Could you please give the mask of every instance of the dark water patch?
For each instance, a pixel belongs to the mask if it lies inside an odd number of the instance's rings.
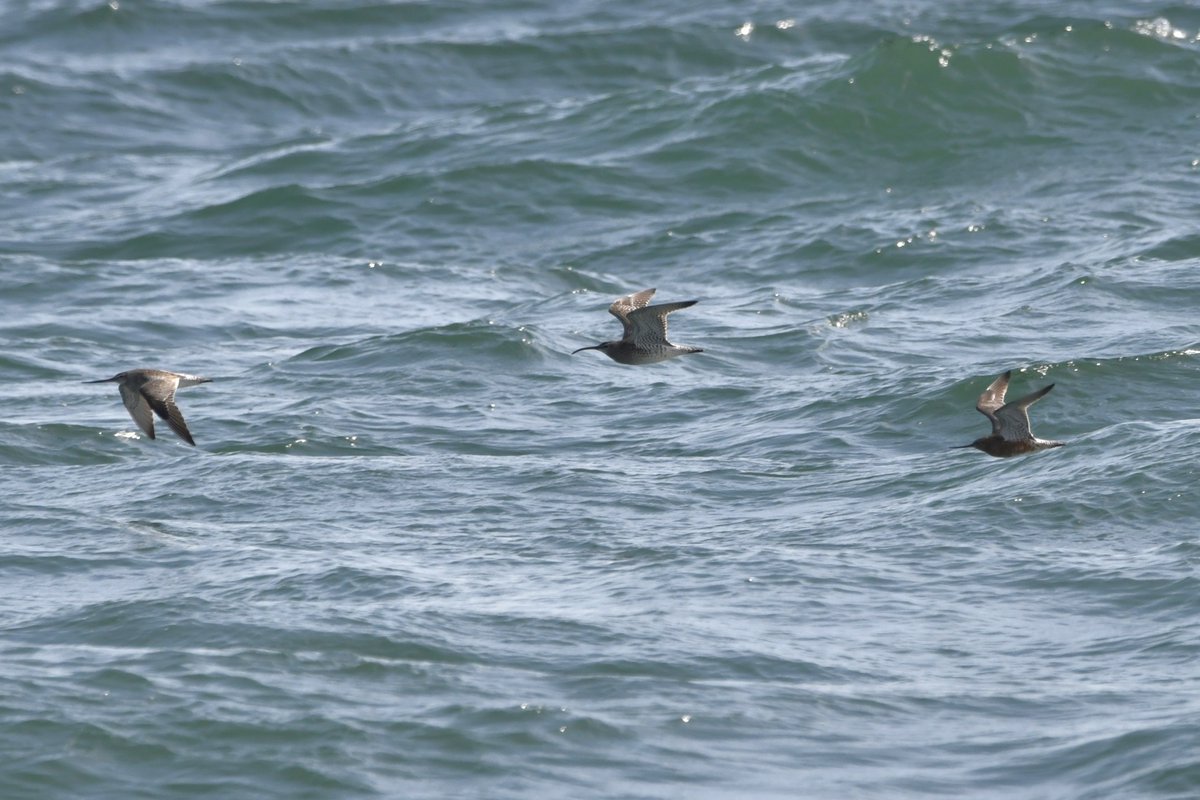
[[[1190,262],[1200,259],[1200,235],[1184,234],[1171,237],[1146,250],[1142,255],[1143,258],[1173,262]]]
[[[251,645],[288,652],[348,649],[363,656],[400,660],[433,661],[443,663],[466,663],[469,659],[433,644],[398,641],[374,634],[295,629],[280,630],[233,620],[220,623],[219,605],[193,598],[102,602],[63,614],[55,624],[49,626],[46,619],[10,628],[10,635],[17,640],[52,644],[56,641],[44,641],[44,631],[56,631],[50,639],[100,647],[178,649],[186,651],[201,644],[208,648],[244,647]],[[162,608],[170,608],[172,621],[164,625],[142,626],[145,620],[153,618]]]
[[[17,426],[0,426],[0,433],[8,427],[8,434],[0,445],[0,463],[16,466],[87,465],[101,465],[118,463],[129,456],[131,441],[111,438],[111,433],[90,426],[57,424],[28,424]]]
[[[1093,613],[1102,615],[1123,612],[1142,606],[1146,611],[1169,612],[1188,607],[1187,595],[1196,588],[1194,579],[1178,574],[1178,569],[1172,570],[1166,565],[1157,569],[1135,573],[1129,568],[1098,567],[1093,565],[1074,566],[1060,565],[1045,565],[1032,572],[1028,564],[1022,563],[1013,566],[1007,574],[998,574],[995,578],[1006,583],[1071,598],[1095,604]]]
[[[682,682],[705,681],[747,681],[751,680],[822,683],[849,680],[853,677],[843,670],[817,664],[770,658],[761,654],[713,660],[689,660],[685,662],[637,661],[612,660],[578,665],[565,674],[578,681],[585,680],[623,678],[651,678]],[[858,680],[868,676],[858,675],[852,678]]]
[[[1078,738],[1084,741],[1068,741],[1042,748],[1039,754],[1031,753],[1023,758],[1010,759],[1003,769],[1004,775],[993,769],[983,771],[990,778],[1013,788],[1034,786],[1052,779],[1071,785],[1090,787],[1084,796],[1101,796],[1105,794],[1144,790],[1147,782],[1163,772],[1165,767],[1182,754],[1178,745],[1180,735],[1186,736],[1192,725],[1159,725],[1139,728],[1133,723],[1126,726],[1134,730],[1104,734],[1094,731],[1085,731]]]
[[[73,259],[93,260],[209,257],[234,254],[246,254],[247,233],[255,230],[253,253],[287,251],[298,233],[337,240],[354,227],[353,223],[342,210],[342,204],[322,196],[323,192],[293,185],[264,189],[232,201],[200,208],[157,221],[153,233],[124,232],[114,231],[101,240],[80,243],[71,253]],[[274,231],[264,238],[262,231]]]
[[[377,337],[344,345],[331,345],[311,348],[287,360],[289,365],[333,363],[341,369],[351,366],[360,369],[377,369],[421,365],[439,370],[462,370],[467,363],[498,359],[509,362],[527,362],[539,358],[528,330],[492,324],[484,320],[446,325],[389,336]]]
[[[77,576],[90,572],[96,574],[124,568],[135,568],[148,566],[151,562],[114,553],[102,556],[81,557],[60,555],[48,552],[43,554],[9,554],[0,559],[0,569],[11,578],[22,576]],[[37,526],[22,523],[17,517],[14,521],[16,529],[35,530]]]
[[[230,585],[222,582],[209,587],[218,591],[224,599],[242,598],[248,602],[265,601],[288,601],[303,602],[319,596],[324,603],[340,598],[361,604],[399,601],[406,597],[421,597],[436,590],[425,581],[419,581],[395,571],[382,571],[349,566],[337,566],[316,570],[295,570],[288,574],[273,575],[257,574]]]

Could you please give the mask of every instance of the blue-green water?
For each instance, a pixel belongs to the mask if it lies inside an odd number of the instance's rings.
[[[0,798],[916,798],[1192,798],[1200,796],[1200,563],[1196,389],[1200,373],[1200,10],[1171,4],[905,3],[320,3],[25,0],[5,6],[0,51]],[[706,353],[637,369],[576,349],[618,333],[606,307],[617,296],[656,285],[659,301],[700,300],[672,317],[672,338]],[[111,385],[82,385],[132,367],[161,367],[215,378],[178,396],[199,447],[139,435]],[[1055,382],[1033,413],[1035,433],[1070,446],[1010,461],[952,448],[988,432],[974,399],[997,374],[1013,367],[1013,396]]]

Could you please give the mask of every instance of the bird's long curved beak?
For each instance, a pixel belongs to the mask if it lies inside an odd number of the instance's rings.
[[[973,443],[963,445],[953,446],[946,449],[963,449],[975,447]]]
[[[586,350],[596,349],[600,349],[599,345],[594,346],[589,346],[577,349],[571,353],[573,355]]]
[[[116,378],[111,378],[105,379],[86,381],[81,382],[87,384],[92,384],[108,382],[112,382]]]

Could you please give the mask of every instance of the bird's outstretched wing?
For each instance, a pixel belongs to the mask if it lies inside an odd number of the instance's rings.
[[[626,338],[630,332],[630,326],[629,315],[634,311],[646,307],[650,299],[656,292],[656,288],[650,288],[619,298],[610,305],[609,312],[622,322]]]
[[[651,350],[669,345],[667,337],[668,327],[667,314],[696,304],[697,300],[691,300],[644,307],[630,312],[628,318],[627,336],[638,348]]]
[[[977,410],[990,417],[1005,404],[1005,397],[1011,375],[1011,369],[994,380],[980,396],[977,403]]]
[[[1053,389],[1055,384],[1051,384],[1019,399],[1006,404],[994,412],[993,424],[995,433],[1008,441],[1024,441],[1033,438],[1028,413],[1028,407]]]
[[[1000,427],[995,413],[1004,406],[1006,393],[1011,375],[1011,369],[994,380],[980,396],[976,407],[978,411],[988,417],[993,427],[993,435],[1000,435]]]
[[[132,418],[141,430],[151,439],[155,438],[153,415],[150,405],[139,390],[124,382],[119,385],[119,390],[124,404]]]
[[[177,380],[173,379],[157,379],[146,382],[141,388],[140,393],[151,409],[168,424],[171,429],[183,440],[194,447],[195,443],[187,427],[182,414],[176,404],[174,398]]]

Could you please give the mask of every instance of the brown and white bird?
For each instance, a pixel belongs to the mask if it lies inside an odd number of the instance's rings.
[[[1035,452],[1040,450],[1065,446],[1065,442],[1039,439],[1032,434],[1027,408],[1053,389],[1055,384],[1051,384],[1014,401],[1005,403],[1005,397],[1011,375],[1010,370],[994,380],[981,395],[976,406],[977,410],[989,418],[992,424],[992,434],[960,447],[973,447],[995,457],[1006,457]]]
[[[122,399],[132,418],[150,439],[155,439],[154,414],[162,418],[179,437],[190,445],[195,446],[193,438],[175,401],[176,389],[212,381],[208,378],[154,369],[136,369],[120,373],[112,378],[85,382],[90,383],[118,382]]]
[[[605,342],[576,350],[572,354],[593,349],[599,350],[619,363],[633,365],[650,364],[686,354],[704,352],[701,348],[671,344],[667,339],[667,314],[691,306],[699,301],[693,300],[647,306],[656,289],[650,288],[618,299],[609,307],[609,312],[620,320],[623,326],[623,337],[619,340]]]

